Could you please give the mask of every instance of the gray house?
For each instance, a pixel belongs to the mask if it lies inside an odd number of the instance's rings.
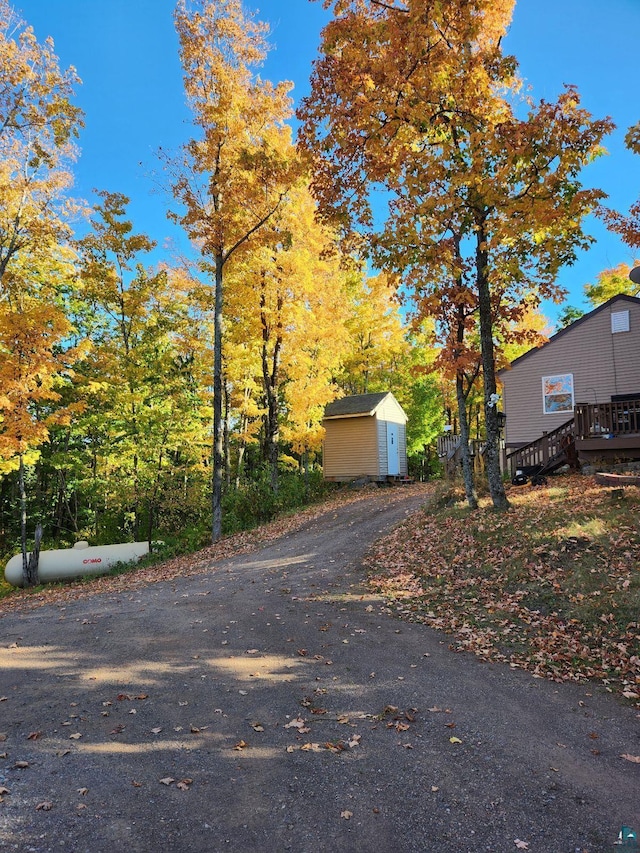
[[[325,480],[338,481],[348,481],[364,477],[377,481],[407,477],[406,432],[406,414],[391,392],[347,396],[326,405],[323,423],[325,434],[323,445],[323,472]]]
[[[640,458],[640,299],[619,294],[554,335],[543,346],[530,350],[498,373],[503,393],[503,409],[506,415],[505,442],[512,469],[529,465],[540,466],[548,471],[568,461],[598,457]]]

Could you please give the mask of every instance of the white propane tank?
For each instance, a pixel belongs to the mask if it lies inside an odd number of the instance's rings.
[[[120,562],[127,563],[136,561],[149,552],[149,542],[136,542],[107,545],[91,546],[85,541],[78,541],[72,548],[40,551],[38,573],[40,582],[58,581],[88,575],[99,575],[108,572],[113,565]],[[12,557],[8,562],[5,569],[5,581],[14,586],[23,587],[23,568],[22,553]]]

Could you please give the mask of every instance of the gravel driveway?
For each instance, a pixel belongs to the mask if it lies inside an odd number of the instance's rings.
[[[640,764],[621,757],[640,756],[639,713],[596,688],[543,681],[504,665],[489,665],[449,650],[447,637],[424,626],[399,622],[366,588],[359,564],[370,543],[423,504],[424,494],[396,489],[373,491],[248,554],[205,566],[200,574],[5,614],[0,620],[0,848],[19,851],[246,853],[268,851],[364,853],[471,853],[528,850],[532,853],[609,853],[622,823],[640,828]]]

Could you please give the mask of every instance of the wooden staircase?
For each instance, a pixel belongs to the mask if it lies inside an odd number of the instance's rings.
[[[575,443],[575,419],[572,418],[554,430],[508,454],[507,459],[512,476],[519,470],[527,474],[533,473],[543,475],[550,473],[567,464],[574,468],[578,467],[578,461]]]

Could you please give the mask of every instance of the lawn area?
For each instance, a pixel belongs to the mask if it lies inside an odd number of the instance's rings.
[[[551,476],[546,487],[510,487],[508,495],[513,508],[502,514],[495,512],[486,499],[475,513],[467,508],[461,491],[441,488],[422,513],[417,514],[374,547],[367,560],[371,586],[386,597],[389,607],[407,620],[426,623],[452,635],[451,649],[471,652],[488,661],[506,661],[540,676],[562,681],[594,680],[640,706],[640,488],[634,486],[613,490],[596,484],[594,478],[578,475]]]

